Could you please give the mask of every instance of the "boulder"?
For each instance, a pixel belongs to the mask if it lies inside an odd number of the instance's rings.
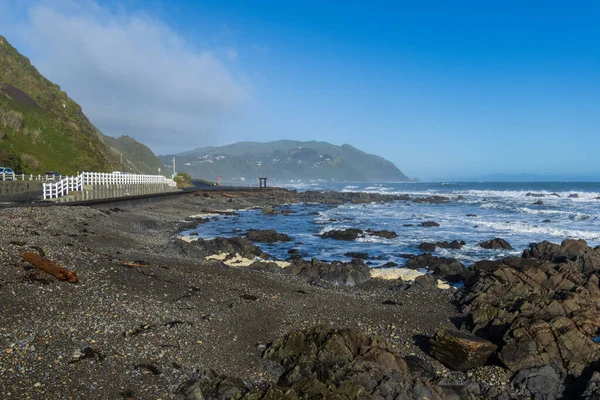
[[[433,276],[437,279],[443,279],[453,283],[468,279],[471,274],[470,270],[466,268],[463,264],[452,258],[446,258],[433,256],[429,254],[423,254],[412,258],[406,262],[405,266],[412,269],[427,268],[431,271]]]
[[[600,251],[589,247],[586,241],[582,240],[566,239],[559,245],[545,241],[535,244],[530,245],[530,248],[523,252],[523,258],[535,258],[548,261],[555,263],[562,263],[573,262],[586,274],[596,271],[600,269]]]
[[[429,290],[437,288],[437,279],[435,278],[430,274],[424,274],[426,275],[421,275],[416,277],[413,284],[412,288],[418,289]]]
[[[345,230],[334,230],[328,231],[320,235],[321,238],[329,238],[337,240],[341,240],[350,241],[355,240],[360,237],[364,237],[364,232],[360,229],[354,228],[350,228]]]
[[[423,203],[438,204],[442,204],[451,202],[451,199],[447,197],[443,196],[434,195],[434,196],[421,197],[412,199],[413,203]]]
[[[211,255],[226,253],[232,255],[238,254],[245,258],[253,259],[257,257],[264,258],[271,257],[247,239],[239,237],[226,238],[218,237],[213,239],[207,240],[200,238],[189,243],[182,240],[176,240],[175,245],[179,250],[185,254],[200,257],[205,257]]]
[[[512,379],[512,385],[522,393],[534,400],[553,400],[562,398],[564,387],[559,376],[552,367],[546,365],[544,366],[520,370]]]
[[[418,246],[421,251],[431,251],[429,252],[435,251],[436,248],[453,249],[461,249],[466,243],[463,241],[454,240],[451,242],[446,242],[448,241],[432,243],[424,242]]]
[[[513,249],[511,245],[506,241],[503,239],[499,238],[495,238],[495,239],[488,240],[481,243],[479,243],[479,246],[485,249],[505,249],[509,250]]]
[[[307,261],[300,259],[293,261],[290,266],[286,267],[283,271],[289,274],[298,275],[307,278],[311,284],[327,287],[332,286],[355,286],[363,283],[371,279],[370,268],[361,261],[363,260],[355,259],[348,263],[336,261],[330,263],[318,260],[314,257],[311,261]]]
[[[253,242],[270,243],[279,242],[283,242],[292,241],[292,238],[286,234],[279,233],[272,229],[268,230],[249,230],[246,235],[247,239]]]
[[[440,225],[439,223],[432,221],[427,221],[420,223],[419,226],[426,227],[439,227]]]
[[[350,252],[343,254],[347,257],[348,257],[356,259],[360,259],[364,260],[368,258],[369,257],[368,253],[356,252]]]
[[[571,194],[567,197],[570,198],[579,198],[579,195],[576,193],[572,193],[574,194]]]
[[[445,328],[440,328],[437,332],[435,336],[430,342],[430,355],[437,359],[445,365],[454,370],[464,371],[485,365],[490,356],[497,350],[497,346],[489,341],[464,332],[452,331]]]
[[[544,204],[543,201],[539,200],[535,202],[534,201],[533,205],[542,205]]]
[[[398,237],[398,236],[395,232],[391,231],[383,230],[375,231],[377,230],[368,230],[366,231],[369,235],[388,239],[393,239]]]

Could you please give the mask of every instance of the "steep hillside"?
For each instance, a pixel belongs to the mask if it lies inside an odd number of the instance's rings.
[[[133,164],[133,168],[140,170],[140,172],[148,174],[158,174],[158,168],[162,168],[162,164],[158,157],[153,153],[151,149],[132,138],[128,136],[123,136],[116,138],[105,136],[106,142],[123,154],[127,161]]]
[[[111,146],[106,139],[93,125],[84,114],[80,106],[71,99],[59,87],[42,76],[31,63],[6,41],[4,37],[0,36],[0,166],[7,166],[24,173],[39,173],[48,170],[55,170],[65,174],[72,174],[83,170],[98,171],[127,170],[139,173],[145,166],[139,168],[134,160],[128,161],[126,153],[122,161],[120,152]]]
[[[214,180],[220,176],[224,182],[238,182],[242,181],[253,182],[259,177],[266,177],[277,182],[288,182],[292,180],[322,180],[356,182],[397,182],[410,180],[394,164],[378,156],[367,154],[347,144],[338,146],[323,142],[276,141],[267,143],[249,142],[242,142],[220,147],[209,147],[197,149],[176,155],[178,169],[189,173],[194,177]],[[167,165],[173,155],[158,157]]]

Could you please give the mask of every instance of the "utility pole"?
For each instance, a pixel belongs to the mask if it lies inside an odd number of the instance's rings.
[[[174,156],[172,162],[173,163],[172,168],[173,166],[173,176],[176,176],[176,161]]]

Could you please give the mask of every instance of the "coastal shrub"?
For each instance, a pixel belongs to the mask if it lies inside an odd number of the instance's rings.
[[[0,108],[0,121],[4,126],[12,128],[16,130],[20,130],[24,127],[23,115],[19,112],[12,110],[5,110]]]
[[[6,135],[4,131],[0,129],[0,140],[4,139],[4,138]]]
[[[30,154],[22,153],[21,155],[21,159],[24,165],[28,167],[29,169],[34,170],[38,170],[40,166],[40,162],[36,158],[36,157]]]
[[[190,175],[184,172],[179,172],[174,178],[174,180],[177,184],[178,189],[179,188],[184,188],[193,186],[191,182],[192,182],[192,179]]]

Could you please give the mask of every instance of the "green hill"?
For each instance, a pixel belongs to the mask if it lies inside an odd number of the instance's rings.
[[[132,163],[134,168],[139,169],[142,173],[151,174],[158,174],[158,168],[162,168],[162,164],[158,157],[151,151],[151,149],[132,138],[128,136],[122,136],[118,138],[114,138],[106,135],[105,138],[109,144],[120,152],[124,154],[128,162]]]
[[[323,142],[304,142],[284,140],[266,143],[250,142],[241,142],[225,146],[200,148],[176,155],[178,170],[186,172],[196,178],[203,178],[214,181],[219,176],[225,182],[238,182],[242,181],[253,182],[259,177],[266,177],[277,182],[288,182],[292,180],[321,180],[355,182],[397,182],[410,180],[394,164],[378,156],[365,153],[347,144],[338,146]],[[165,164],[169,164],[173,154],[159,157]]]
[[[4,37],[0,36],[0,166],[7,166],[24,173],[42,173],[47,170],[55,170],[67,175],[85,170],[98,172],[117,170],[136,172],[157,172],[152,167],[158,160],[152,160],[148,153],[149,149],[130,138],[117,150],[110,143],[121,143],[121,139],[108,138],[101,134],[83,113],[82,108],[55,84],[43,77],[31,63],[6,41]],[[134,153],[130,158],[128,151]]]

